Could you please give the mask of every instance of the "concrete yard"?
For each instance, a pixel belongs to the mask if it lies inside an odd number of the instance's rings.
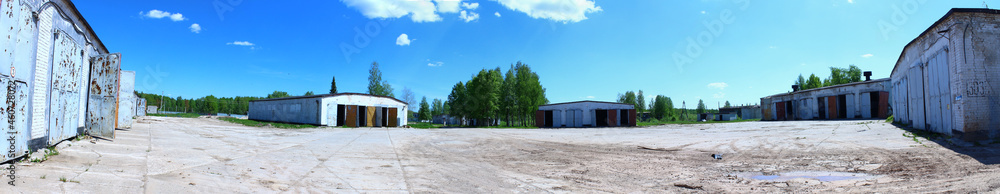
[[[59,145],[59,154],[42,163],[17,163],[17,186],[3,185],[0,193],[375,193],[636,193],[705,192],[709,193],[848,192],[916,193],[921,192],[996,192],[1000,187],[1000,146],[995,144],[959,147],[904,136],[905,131],[879,120],[759,122],[689,125],[672,125],[642,128],[502,129],[467,129],[341,128],[285,129],[247,127],[209,118],[142,117],[128,130],[117,130],[114,141],[95,140],[67,141]],[[721,160],[714,159],[711,154],[721,154]]]

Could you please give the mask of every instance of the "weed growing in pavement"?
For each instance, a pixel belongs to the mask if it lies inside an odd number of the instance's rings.
[[[65,177],[61,177],[60,176],[59,181],[63,182],[67,182],[67,179]]]
[[[42,179],[46,179],[46,175],[43,175],[39,178]]]
[[[890,115],[885,121],[888,123],[892,123],[894,120],[894,115]]]

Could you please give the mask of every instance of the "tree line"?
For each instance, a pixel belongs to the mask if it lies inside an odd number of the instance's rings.
[[[671,98],[663,95],[657,95],[651,99],[647,106],[644,98],[643,91],[639,90],[637,93],[632,91],[627,91],[623,94],[618,94],[618,103],[631,104],[633,105],[638,113],[644,113],[648,111],[649,117],[649,121],[658,122],[683,121],[695,121],[698,119],[697,115],[704,113],[718,113],[718,109],[710,109],[704,104],[703,100],[698,100],[696,107],[692,110],[681,108],[676,108]],[[726,101],[724,107],[730,107],[729,101]],[[645,119],[641,117],[638,119]]]
[[[862,82],[862,70],[853,64],[846,68],[830,67],[831,72],[830,76],[822,80],[814,74],[812,74],[806,79],[801,73],[794,83],[794,84],[799,86],[800,90],[805,90],[836,85],[858,82]]]
[[[421,120],[431,120],[432,116],[447,114],[462,120],[461,125],[490,126],[529,126],[534,124],[534,113],[540,105],[548,104],[548,100],[545,96],[545,89],[540,82],[538,74],[532,71],[528,65],[521,62],[516,62],[503,74],[499,67],[492,69],[483,69],[467,81],[456,83],[445,101],[434,99],[433,104],[427,103],[426,96],[422,100],[418,114]]]

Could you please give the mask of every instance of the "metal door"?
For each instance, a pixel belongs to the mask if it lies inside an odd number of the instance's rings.
[[[775,103],[776,108],[775,109],[777,114],[776,115],[776,120],[780,120],[778,121],[784,120],[786,119],[785,108],[785,103],[783,102],[777,102],[779,103]]]
[[[871,98],[871,93],[867,92],[861,94],[861,98],[860,102],[861,108],[860,107],[861,114],[863,119],[868,119],[872,118],[872,110],[871,105],[872,107]]]
[[[575,114],[576,110],[567,110],[565,114],[566,114],[566,117],[565,122],[566,127],[576,127],[576,121]]]
[[[397,121],[398,120],[400,120],[397,117],[398,111],[397,113],[398,109],[396,108],[389,108],[388,115],[389,122],[388,125],[390,127],[398,127],[399,125]]]
[[[575,113],[575,126],[578,127],[582,127],[583,125],[583,110],[576,110]]]
[[[827,107],[828,113],[829,113],[827,118],[832,119],[839,118],[838,106],[837,101],[837,96],[831,96],[826,98],[827,100]]]
[[[120,75],[120,65],[121,53],[114,53],[94,57],[91,61],[89,96],[88,102],[87,121],[88,125],[86,126],[88,135],[106,138],[114,138],[114,134],[117,112],[117,100],[119,96],[118,90]]]
[[[613,127],[618,126],[618,110],[616,109],[610,109],[612,110],[607,110],[607,118],[608,126]]]
[[[118,116],[116,128],[123,129],[128,129],[132,126],[135,107],[135,96],[134,92],[135,80],[135,71],[120,71],[119,87]]]
[[[545,122],[545,111],[539,110],[537,110],[535,114],[535,121],[536,127],[538,127],[540,128],[545,126],[544,120]]]
[[[61,30],[56,37],[53,55],[53,60],[50,83],[49,84],[50,91],[48,120],[49,134],[49,144],[53,144],[65,139],[73,137],[77,135],[81,90],[80,85],[83,73],[81,73],[82,66],[81,47],[65,32]]]
[[[370,107],[366,107],[365,112],[366,117],[365,119],[366,121],[366,125],[364,126],[370,127],[374,127],[375,121],[375,113],[377,108],[376,107],[368,106]]]
[[[909,112],[908,116],[911,121],[911,126],[918,129],[925,129],[924,114],[925,116],[924,100],[923,74],[919,63],[910,67],[907,77],[909,82],[908,86],[909,96]]]
[[[345,126],[350,127],[357,127],[358,122],[357,120],[358,106],[354,105],[347,105],[346,108]]]

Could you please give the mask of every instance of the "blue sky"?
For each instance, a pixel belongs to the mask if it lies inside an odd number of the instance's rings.
[[[652,0],[617,1],[575,0],[499,0],[493,1],[367,0],[314,1],[279,3],[261,1],[182,0],[178,1],[78,1],[76,5],[110,51],[123,53],[123,69],[137,71],[136,91],[194,98],[212,94],[218,96],[263,96],[278,89],[298,96],[308,91],[327,94],[331,77],[336,76],[340,92],[365,92],[371,61],[380,63],[384,78],[399,92],[407,86],[419,97],[445,99],[455,83],[467,80],[480,69],[500,67],[505,71],[517,60],[529,64],[539,75],[551,102],[586,100],[614,101],[617,94],[640,89],[648,96],[662,94],[672,98],[677,106],[686,101],[691,109],[700,98],[710,107],[727,100],[734,104],[758,104],[760,97],[788,91],[797,75],[813,73],[825,78],[831,66],[845,67],[853,63],[878,78],[887,78],[903,46],[952,8],[982,8],[985,1],[930,1],[912,0],[890,1],[858,0],[777,1],[731,0],[670,1]],[[1000,6],[1000,0],[987,0],[986,5]]]

